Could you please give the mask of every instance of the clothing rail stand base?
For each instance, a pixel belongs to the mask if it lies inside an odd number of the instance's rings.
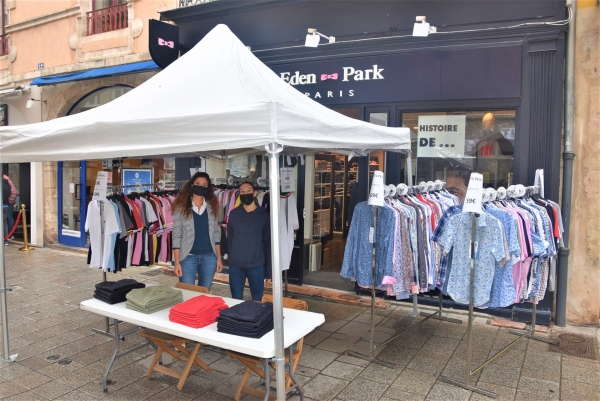
[[[473,314],[474,308],[473,302],[474,292],[474,268],[477,248],[475,232],[476,228],[476,222],[475,213],[471,213],[471,234],[470,253],[471,257],[470,264],[470,288],[467,342],[466,369],[464,382],[445,376],[440,376],[440,380],[447,383],[493,398],[497,398],[499,394],[471,385],[471,376],[479,370],[497,356],[513,345],[516,341],[512,343],[474,371],[471,371],[472,341]]]
[[[362,359],[388,367],[392,368],[396,368],[396,364],[380,360],[375,358],[374,354],[377,349],[383,347],[401,336],[407,332],[419,326],[429,319],[432,318],[453,323],[461,324],[462,320],[442,316],[442,296],[441,291],[439,297],[439,310],[430,314],[422,312],[419,315],[417,304],[417,295],[413,293],[413,312],[407,315],[415,318],[420,315],[427,316],[422,320],[413,324],[386,341],[378,345],[374,345],[374,328],[375,292],[376,251],[375,235],[377,218],[377,206],[374,206],[373,216],[374,220],[373,229],[372,271],[371,302],[371,330],[370,355],[366,355],[353,351],[347,351],[347,355]]]
[[[487,365],[499,357],[523,338],[529,338],[551,344],[558,344],[557,340],[535,336],[536,318],[537,304],[533,303],[532,314],[532,326],[527,330],[516,330],[512,329],[508,332],[519,336],[509,344],[500,350],[493,356],[471,371],[471,355],[472,345],[471,343],[473,320],[474,271],[474,264],[476,255],[475,228],[475,214],[472,214],[472,227],[471,250],[470,286],[469,319],[467,335],[467,355],[465,380],[464,382],[445,376],[440,376],[440,380],[447,383],[494,398],[498,396],[496,393],[476,387],[470,385],[471,376],[483,369]]]

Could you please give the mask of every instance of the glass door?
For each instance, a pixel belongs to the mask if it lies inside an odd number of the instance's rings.
[[[85,161],[66,161],[64,162],[59,162],[58,171],[58,205],[59,209],[58,218],[58,237],[61,244],[69,245],[79,247],[85,247],[85,238],[84,227],[85,215],[86,195],[84,190],[85,186]]]
[[[323,243],[327,242],[333,238],[334,211],[333,198],[335,189],[334,182],[334,165],[336,160],[336,156],[316,154],[315,157],[315,179],[313,225],[313,238],[320,238]]]

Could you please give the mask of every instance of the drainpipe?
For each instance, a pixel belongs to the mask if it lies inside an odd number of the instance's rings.
[[[564,244],[559,250],[558,255],[558,261],[557,296],[555,322],[557,326],[566,327],[566,321],[567,291],[568,283],[568,267],[570,250],[569,245],[570,224],[572,195],[573,162],[575,155],[573,150],[574,126],[574,85],[575,51],[575,28],[577,5],[577,0],[567,0],[567,5],[571,11],[571,20],[568,27],[566,66],[564,112],[564,140],[563,163],[562,208],[562,215],[564,227],[564,232],[563,236]]]

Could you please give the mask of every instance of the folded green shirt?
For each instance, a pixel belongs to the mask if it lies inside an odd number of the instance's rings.
[[[151,286],[144,288],[131,290],[126,296],[128,305],[134,305],[139,309],[153,308],[157,305],[161,305],[164,303],[169,303],[172,305],[183,302],[182,292],[167,285],[160,285],[158,286]]]

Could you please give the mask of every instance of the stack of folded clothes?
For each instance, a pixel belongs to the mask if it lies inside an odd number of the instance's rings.
[[[194,328],[200,328],[215,322],[221,310],[228,308],[227,304],[219,297],[213,297],[202,295],[190,299],[180,304],[173,306],[170,311],[169,316],[170,321]]]
[[[111,282],[107,281],[96,284],[95,287],[94,298],[107,303],[112,304],[120,303],[126,301],[126,295],[134,289],[138,289],[145,288],[145,284],[136,281],[132,279],[123,279],[116,282]]]
[[[179,303],[183,302],[183,297],[182,292],[167,285],[161,285],[157,286],[152,286],[141,289],[134,289],[126,295],[127,300],[126,304],[126,308],[134,310],[143,313],[149,314],[164,309],[168,308]]]
[[[217,331],[229,334],[253,338],[260,338],[273,329],[273,304],[269,302],[263,303],[250,300],[244,302],[220,311],[219,317],[217,319]]]

